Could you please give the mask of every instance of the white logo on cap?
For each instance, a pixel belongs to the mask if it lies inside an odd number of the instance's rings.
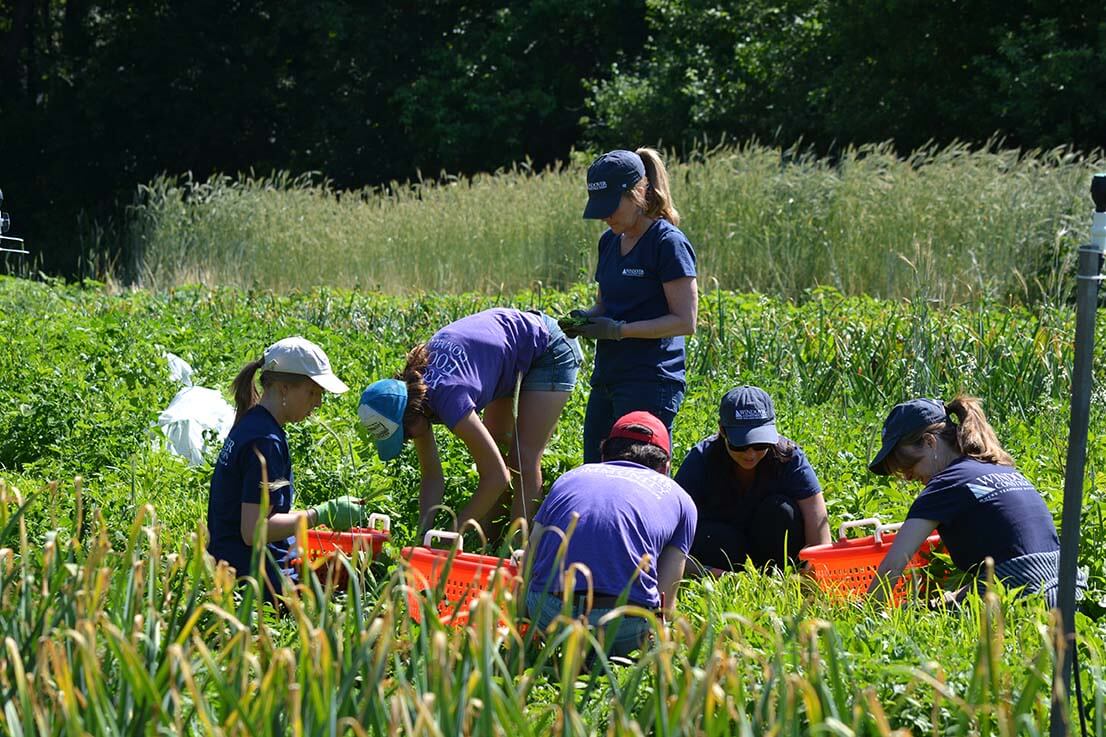
[[[365,403],[358,406],[358,416],[367,433],[375,440],[383,440],[392,436],[399,428],[398,424],[376,411]]]
[[[760,419],[764,419],[764,415],[761,411],[754,409],[735,408],[734,415],[736,420]]]
[[[590,191],[601,190],[606,189],[608,185],[606,181],[599,181],[595,182],[587,182],[587,189]]]

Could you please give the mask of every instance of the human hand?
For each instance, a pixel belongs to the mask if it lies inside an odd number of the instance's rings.
[[[579,335],[597,340],[622,340],[622,334],[621,333],[624,322],[611,319],[607,317],[593,317],[587,324],[583,325],[579,328]]]
[[[340,496],[317,505],[313,509],[316,514],[317,524],[325,525],[334,531],[345,531],[356,525],[364,516],[364,500],[350,496]]]
[[[572,338],[580,337],[580,329],[590,321],[590,316],[587,310],[574,309],[566,316],[559,319],[558,324],[565,333],[567,337]]]

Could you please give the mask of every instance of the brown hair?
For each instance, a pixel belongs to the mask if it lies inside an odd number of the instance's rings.
[[[254,381],[255,374],[264,364],[263,357],[244,365],[232,382],[232,392],[234,396],[236,412],[233,425],[237,425],[249,410],[259,403],[261,396]],[[259,379],[263,389],[278,381],[293,384],[298,384],[310,379],[304,375],[273,371],[263,371]]]
[[[1002,447],[993,428],[989,423],[981,407],[981,402],[978,398],[961,395],[945,405],[945,410],[950,419],[955,417],[955,422],[945,421],[935,423],[905,437],[897,443],[887,460],[887,468],[892,472],[911,467],[924,457],[923,443],[925,435],[932,435],[950,445],[960,454],[983,462],[1011,466],[1015,465],[1013,459]]]
[[[407,388],[407,402],[402,421],[405,437],[410,424],[420,417],[430,418],[430,411],[428,401],[428,387],[425,382],[424,377],[429,361],[429,352],[426,344],[418,344],[407,353],[405,368],[394,377],[404,382]]]
[[[645,167],[646,177],[640,181],[626,194],[647,217],[666,220],[673,225],[679,225],[680,217],[673,203],[670,191],[668,174],[659,152],[651,148],[644,147],[636,150]]]
[[[659,472],[670,459],[669,455],[664,449],[652,444],[631,438],[618,437],[605,439],[600,446],[602,461],[623,460],[633,462]],[[643,433],[651,431],[643,426],[630,425],[626,428]]]

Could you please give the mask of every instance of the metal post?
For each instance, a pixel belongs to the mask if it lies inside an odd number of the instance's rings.
[[[1055,665],[1050,731],[1051,737],[1062,737],[1069,733],[1069,718],[1068,695],[1071,683],[1072,653],[1075,644],[1074,631],[1077,562],[1092,382],[1092,367],[1097,299],[1104,250],[1106,246],[1106,174],[1096,174],[1090,190],[1096,207],[1093,217],[1091,244],[1080,247],[1076,307],[1075,353],[1072,380],[1070,420],[1062,519],[1058,601],[1063,630],[1062,653]]]

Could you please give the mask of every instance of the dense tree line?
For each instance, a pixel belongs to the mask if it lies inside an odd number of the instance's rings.
[[[824,151],[849,143],[894,139],[903,151],[930,141],[984,141],[997,134],[1013,145],[1097,147],[1106,139],[1106,114],[1095,105],[1098,90],[1106,89],[1106,26],[1091,6],[1068,1],[1010,0],[1000,3],[933,3],[923,0],[535,0],[513,3],[491,0],[298,1],[180,0],[0,0],[0,181],[21,234],[32,236],[49,270],[72,272],[92,226],[118,220],[137,185],[161,173],[314,171],[346,188],[430,175],[486,171],[527,159],[540,166],[565,158],[573,147],[633,146],[658,142],[681,149],[698,141],[756,137],[789,145],[799,139]]]

